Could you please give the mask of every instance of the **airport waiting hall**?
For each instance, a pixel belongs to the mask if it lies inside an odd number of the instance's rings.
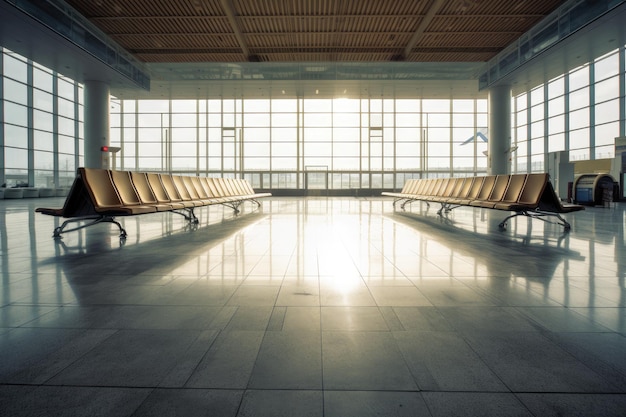
[[[623,417],[626,413],[626,53],[626,0],[441,1],[170,0],[0,0],[0,416],[153,416],[288,417],[446,416]]]
[[[273,197],[263,200],[260,210],[248,202],[236,216],[230,208],[213,206],[198,209],[199,223],[194,226],[170,212],[120,218],[129,236],[120,242],[117,227],[103,224],[67,234],[58,243],[50,236],[60,219],[34,213],[37,200],[0,201],[2,304],[0,311],[0,407],[7,416],[75,415],[104,416],[184,415],[247,416],[353,416],[386,415],[437,416],[622,416],[626,407],[626,314],[624,204],[586,209],[568,216],[573,229],[566,233],[561,226],[523,217],[513,218],[504,232],[497,227],[507,212],[460,206],[443,219],[423,202],[395,211],[389,198],[321,197]]]

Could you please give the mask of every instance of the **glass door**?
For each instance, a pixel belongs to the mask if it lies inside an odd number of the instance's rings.
[[[305,169],[305,190],[307,196],[315,196],[328,195],[328,166],[306,166]]]

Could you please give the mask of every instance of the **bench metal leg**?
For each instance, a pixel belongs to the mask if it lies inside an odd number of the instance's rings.
[[[404,210],[405,210],[405,206],[408,204],[412,204],[413,202],[420,201],[417,199],[406,199],[406,200],[403,204],[402,202],[401,209]],[[429,203],[426,200],[425,202],[427,205],[427,207],[430,207]]]
[[[55,228],[53,232],[53,236],[56,240],[62,238],[61,234],[65,233],[79,230],[96,224],[103,223],[112,223],[118,226],[120,233],[120,238],[124,240],[127,236],[127,233],[120,223],[111,216],[88,216],[86,217],[74,218],[64,221],[62,225]],[[89,221],[89,222],[69,229],[65,229],[69,224],[82,221]]]
[[[440,216],[444,216],[442,215],[447,214],[450,212],[455,208],[460,207],[457,205],[452,205],[448,203],[439,203],[441,204],[441,208],[437,211],[437,214]]]
[[[396,208],[396,203],[401,202],[399,201],[407,200],[406,198],[395,198],[392,204],[394,211]],[[404,204],[406,204],[406,201],[405,202],[405,203],[400,206],[404,209]]]
[[[565,231],[570,231],[571,227],[570,223],[565,220],[559,213],[550,212],[532,211],[531,212],[525,211],[517,212],[507,217],[498,225],[501,230],[505,230],[507,225],[508,220],[514,217],[519,216],[524,216],[537,219],[548,223],[557,224],[563,226]],[[553,216],[558,218],[560,222],[551,222],[544,217]]]
[[[239,214],[240,213],[240,209],[239,208],[243,202],[243,200],[238,200],[240,201],[235,201],[231,202],[223,203],[222,204],[231,208],[234,210],[235,214]]]
[[[199,223],[199,220],[195,214],[194,209],[192,206],[191,208],[187,208],[179,210],[172,210],[171,212],[178,214],[184,217],[188,222],[196,224]]]
[[[571,225],[558,213],[552,212],[544,212],[536,211],[530,216],[549,223],[558,224],[562,226],[563,226],[565,231],[569,231],[571,229]],[[547,220],[544,217],[546,216],[552,216],[556,217],[560,221],[556,222],[551,222]]]

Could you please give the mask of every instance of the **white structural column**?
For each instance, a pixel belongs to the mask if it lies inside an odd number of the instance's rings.
[[[99,81],[85,81],[84,86],[84,155],[85,167],[90,168],[109,168],[109,153],[101,150],[103,146],[109,146],[110,141],[109,130],[109,105],[110,89],[107,83]]]
[[[511,90],[509,86],[505,85],[490,88],[488,96],[489,114],[488,157],[488,173],[492,175],[505,174],[509,173],[509,162],[511,146]]]

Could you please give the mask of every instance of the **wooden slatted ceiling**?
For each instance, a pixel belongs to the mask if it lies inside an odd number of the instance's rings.
[[[306,61],[387,61],[400,58],[417,29],[426,17],[435,0],[164,0],[66,0],[72,6],[139,59],[148,62],[240,62],[252,59],[271,62]],[[410,61],[437,62],[482,62],[487,61],[561,4],[563,0],[448,0],[436,13],[404,60]],[[234,21],[230,21],[224,7],[224,2],[229,2],[234,13]],[[234,24],[243,37],[238,40]],[[250,52],[248,57],[244,53],[245,48]]]

